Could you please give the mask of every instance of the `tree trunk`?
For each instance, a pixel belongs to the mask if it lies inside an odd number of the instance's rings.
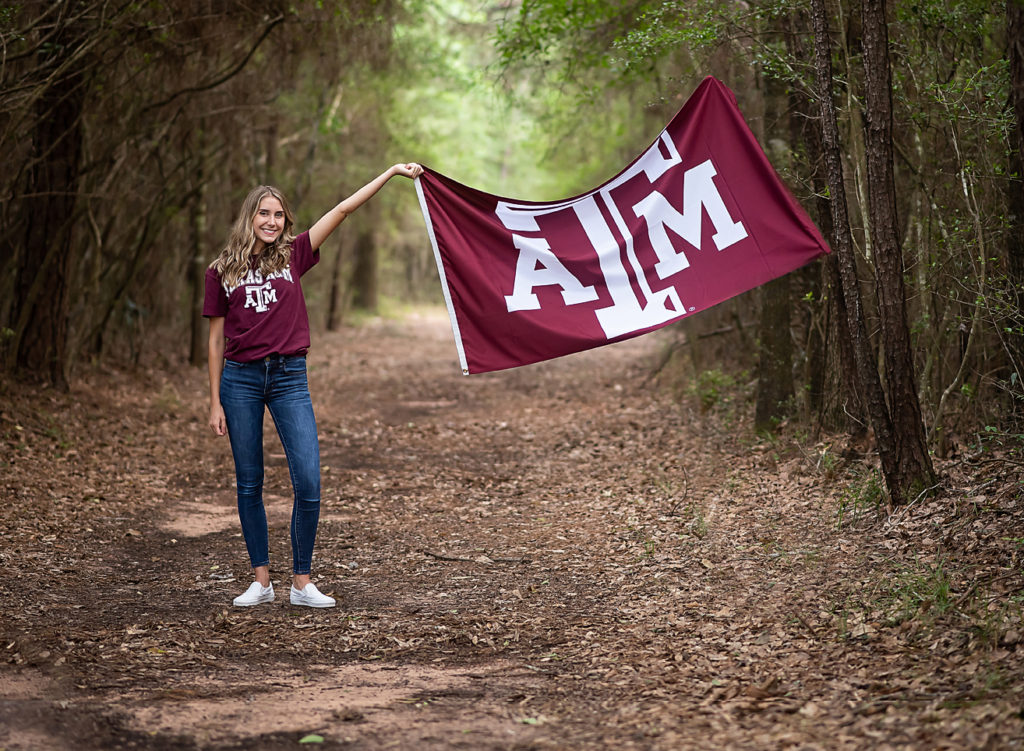
[[[759,358],[755,416],[755,430],[761,432],[774,430],[791,407],[793,398],[792,361],[793,350],[790,329],[790,306],[789,293],[790,285],[788,276],[782,276],[761,287],[761,306],[758,342]]]
[[[337,331],[341,324],[343,303],[342,286],[343,282],[341,273],[343,257],[343,247],[340,243],[334,258],[334,262],[331,274],[331,285],[326,325],[327,331]]]
[[[857,363],[852,340],[849,332],[851,331],[850,310],[846,304],[838,258],[835,253],[825,264],[829,302],[830,318],[834,320],[833,333],[838,346],[839,378],[843,394],[841,408],[845,418],[846,430],[854,442],[864,437],[867,432],[867,425],[870,419],[869,412],[863,396],[861,383],[857,373]]]
[[[862,7],[864,68],[865,72],[866,159],[870,221],[888,398],[897,454],[897,481],[901,489],[900,495],[912,498],[934,485],[936,480],[927,447],[918,393],[909,327],[907,323],[903,263],[896,207],[892,131],[892,92],[888,53],[888,39],[884,0],[863,0]]]
[[[83,78],[79,74],[71,73],[57,79],[41,95],[35,106],[31,165],[26,172],[19,203],[13,211],[13,225],[5,240],[11,247],[4,251],[4,257],[17,258],[9,313],[12,324],[5,361],[6,369],[64,388],[67,384],[68,344],[69,277],[75,256],[72,232],[79,180],[79,165],[82,143],[81,118],[85,99]]]
[[[352,275],[353,307],[359,309],[376,312],[378,305],[377,268],[377,255],[373,235],[370,228],[364,227],[359,230],[354,249],[354,267]]]
[[[836,257],[834,253],[819,267],[807,267],[803,273],[810,296],[807,319],[806,356],[804,374],[807,391],[807,411],[816,416],[819,427],[826,426],[830,429],[843,425],[854,441],[860,438],[867,432],[867,414],[859,391]],[[824,161],[821,128],[817,127],[814,102],[803,87],[793,86],[789,91],[791,143],[804,145],[806,152],[806,168],[810,173],[814,196],[812,215],[825,237],[833,237],[833,226]],[[788,52],[794,59],[805,60],[813,56],[813,49],[808,48],[804,31],[809,25],[804,13],[792,12],[786,19],[785,39]],[[838,367],[828,369],[829,362],[838,363]],[[835,396],[826,399],[826,390]]]
[[[191,293],[190,316],[190,364],[194,366],[204,365],[207,358],[207,339],[202,312],[205,295],[205,275],[207,264],[204,244],[206,223],[206,190],[204,168],[205,144],[203,123],[197,129],[197,145],[194,173],[195,187],[187,205],[190,249],[187,274]]]
[[[793,351],[791,331],[790,279],[781,277],[762,286],[759,291],[760,308],[757,344],[758,356],[758,378],[756,394],[754,427],[757,432],[773,431],[792,409],[794,392],[793,379]],[[789,161],[792,153],[791,131],[788,127],[788,96],[774,77],[762,77],[761,82],[763,91],[764,125],[759,134],[762,144],[784,143],[785,147],[776,156]]]
[[[903,503],[906,499],[899,477],[893,427],[875,361],[875,352],[868,337],[858,280],[845,192],[837,118],[831,90],[832,77],[831,46],[824,0],[811,0],[811,12],[815,43],[815,65],[816,85],[821,112],[822,145],[826,168],[833,228],[833,249],[836,253],[843,293],[843,303],[847,316],[847,334],[850,339],[857,374],[872,423],[884,477],[891,501],[896,504]]]
[[[1015,391],[1018,395],[1024,388],[1024,324],[1021,319],[1024,309],[1024,0],[1007,0],[1007,33],[1011,88],[1010,97],[1013,114],[1013,127],[1011,131],[1010,170],[1011,177],[1008,186],[1009,230],[1006,234],[1010,276],[1013,298],[1016,303],[1017,319],[1013,321],[1010,347],[1014,362],[1010,364],[1017,377]],[[1020,400],[1013,400],[1019,410]]]

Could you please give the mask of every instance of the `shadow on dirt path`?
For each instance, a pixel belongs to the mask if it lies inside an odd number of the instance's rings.
[[[229,606],[249,578],[237,524],[229,447],[205,428],[205,373],[179,368],[89,374],[67,396],[7,383],[0,424],[9,458],[2,463],[3,663],[0,669],[0,749],[278,749],[318,740],[314,747],[363,749],[694,748],[1002,748],[1022,741],[1020,502],[1009,475],[980,494],[967,476],[949,497],[885,518],[849,501],[850,476],[837,484],[822,472],[822,453],[746,437],[742,407],[697,415],[647,378],[663,339],[654,335],[537,366],[466,378],[458,374],[447,319],[432,312],[320,336],[308,362],[319,426],[325,487],[313,578],[340,601],[335,611],[308,611],[287,604],[290,485],[282,452],[268,420],[266,497],[277,602],[245,612]],[[932,585],[937,571],[946,578],[947,600],[912,593]]]

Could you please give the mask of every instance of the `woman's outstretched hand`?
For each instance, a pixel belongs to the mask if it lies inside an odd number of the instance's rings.
[[[403,164],[398,164],[394,165],[395,174],[404,176],[410,178],[415,178],[423,173],[423,167],[416,163],[407,163]]]

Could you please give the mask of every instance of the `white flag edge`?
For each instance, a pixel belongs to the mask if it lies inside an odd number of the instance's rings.
[[[417,177],[414,181],[417,194],[429,238],[431,244],[452,329],[459,359],[463,375],[469,375],[469,371],[457,317],[455,312],[445,271],[422,185],[421,178]]]

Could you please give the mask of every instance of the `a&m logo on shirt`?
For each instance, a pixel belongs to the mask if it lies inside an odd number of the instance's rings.
[[[271,303],[277,302],[277,297],[276,292],[269,281],[261,285],[245,286],[246,299],[244,309],[255,307],[256,311],[261,313],[267,311]]]

